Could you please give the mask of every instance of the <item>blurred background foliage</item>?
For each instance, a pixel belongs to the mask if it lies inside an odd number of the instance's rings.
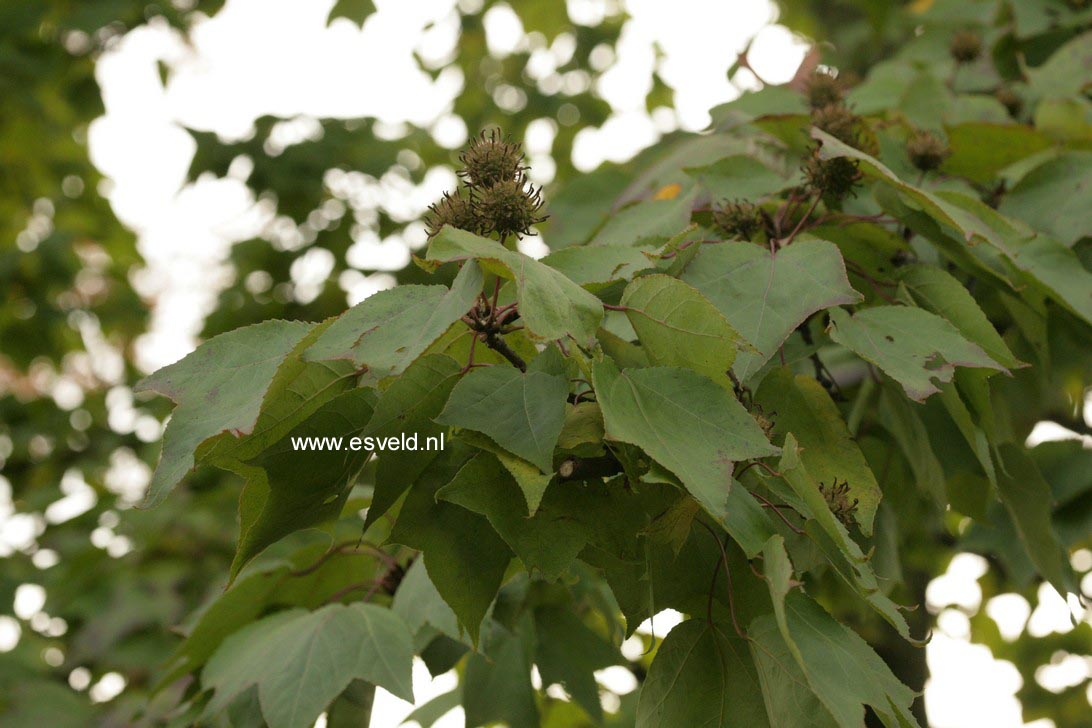
[[[18,635],[17,645],[0,656],[0,725],[152,725],[180,699],[178,691],[161,693],[148,708],[149,690],[187,627],[180,621],[223,589],[234,546],[238,481],[211,469],[198,472],[167,502],[151,511],[135,510],[155,457],[168,403],[136,401],[129,387],[139,376],[133,343],[147,328],[151,298],[136,293],[132,275],[143,265],[135,234],[118,221],[103,194],[110,183],[89,160],[88,126],[105,111],[95,75],[96,61],[130,31],[150,22],[167,23],[182,35],[221,10],[221,2],[41,1],[0,3],[0,450],[0,615],[0,632]],[[1092,145],[1088,76],[1090,8],[1071,0],[972,0],[955,2],[860,0],[781,0],[779,22],[817,45],[804,64],[834,66],[845,79],[871,78],[849,97],[860,114],[892,109],[924,128],[973,119],[1034,121],[1039,129]],[[283,148],[269,143],[282,119],[265,115],[244,140],[226,140],[202,129],[187,130],[197,146],[188,177],[225,176],[240,156],[249,160],[248,186],[292,232],[293,244],[274,244],[269,230],[231,247],[231,280],[206,318],[202,338],[269,318],[320,320],[343,311],[347,295],[338,283],[358,224],[383,239],[421,224],[401,211],[352,201],[339,180],[390,175],[419,185],[431,168],[457,165],[457,145],[442,146],[428,129],[361,119],[319,119],[320,132]],[[549,120],[556,134],[549,154],[556,170],[546,192],[553,217],[541,230],[551,247],[581,240],[602,218],[602,202],[618,199],[639,169],[647,169],[673,139],[625,164],[606,163],[586,176],[574,169],[571,152],[577,130],[604,124],[612,109],[594,90],[605,66],[592,58],[597,48],[616,44],[627,16],[619,6],[592,24],[574,24],[560,2],[513,2],[530,40],[500,59],[489,53],[482,21],[492,2],[461,3],[458,52],[441,62],[420,62],[430,76],[456,66],[466,80],[452,110],[471,132],[498,126],[519,140],[536,121]],[[978,582],[984,604],[995,595],[1017,593],[1035,610],[1042,594],[1026,559],[1005,546],[1013,540],[1012,523],[998,512],[993,529],[912,532],[914,501],[898,505],[905,551],[901,577],[917,595],[964,549],[987,554],[991,568]],[[1004,637],[984,609],[971,609],[971,636],[1020,669],[1025,720],[1050,716],[1058,726],[1078,726],[1088,717],[1087,678],[1057,694],[1036,680],[1037,671],[1070,653],[1086,660],[1092,632],[1087,622],[1067,632]],[[1059,499],[1054,521],[1070,545],[1087,545],[1092,517],[1092,453],[1071,442],[1042,445],[1033,452]],[[1064,380],[1050,384],[1056,398],[1032,399],[1018,417],[1020,432],[1046,417],[1087,436],[1091,429],[1069,406],[1089,380],[1087,351],[1061,327],[1044,339]],[[971,24],[991,27],[983,41],[991,59],[953,76],[946,43],[951,31]],[[332,252],[333,266],[316,294],[294,296],[293,264],[316,248]],[[558,42],[572,48],[557,72],[572,81],[562,86],[533,80],[527,69],[534,50]],[[893,641],[885,656],[912,685],[922,684],[925,654]],[[712,111],[715,125],[776,111],[762,95]],[[338,0],[330,21],[364,23],[373,9],[367,0]],[[674,90],[654,72],[646,108],[673,108]],[[1088,266],[1092,253],[1085,229],[1069,241]],[[1041,68],[1056,50],[1084,38],[1058,67]],[[392,273],[398,282],[414,282],[425,274],[413,264]],[[930,626],[934,616],[923,609],[914,616],[917,634]],[[336,590],[318,581],[300,604]],[[745,55],[728,72],[747,83]],[[292,542],[296,555],[306,563],[308,544]],[[855,626],[872,639],[871,626],[862,614]],[[19,591],[25,608],[11,613]]]

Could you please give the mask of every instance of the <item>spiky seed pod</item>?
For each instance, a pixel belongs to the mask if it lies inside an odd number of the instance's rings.
[[[1006,109],[1010,115],[1015,118],[1019,115],[1023,108],[1023,99],[1011,89],[1007,87],[1001,87],[994,93],[995,97]]]
[[[857,162],[843,157],[838,157],[823,161],[816,152],[806,160],[803,170],[809,187],[819,192],[824,200],[829,201],[839,200],[850,194],[855,194],[854,189],[861,177]]]
[[[812,124],[828,134],[848,145],[860,148],[862,142],[860,131],[861,119],[850,111],[845,105],[838,103],[826,105],[813,110],[811,117]]]
[[[818,109],[833,104],[840,104],[843,99],[843,91],[841,83],[832,75],[816,70],[807,81],[806,90],[809,104],[812,109]]]
[[[473,206],[483,234],[496,233],[503,238],[513,234],[522,236],[531,234],[530,227],[546,219],[546,216],[540,214],[542,205],[541,190],[526,182],[521,174],[515,178],[503,180],[487,188],[478,189],[473,199]]]
[[[949,48],[950,53],[957,63],[964,64],[970,63],[974,61],[981,55],[982,49],[982,43],[978,34],[971,30],[962,30],[953,35]]]
[[[775,412],[766,413],[760,405],[756,404],[751,411],[751,415],[760,427],[768,439],[772,439],[776,425]]]
[[[712,214],[714,223],[727,237],[740,239],[749,241],[762,228],[763,222],[760,209],[757,205],[744,201],[735,201],[726,203],[715,209]]]
[[[504,181],[511,181],[520,176],[527,168],[523,163],[524,157],[519,143],[512,142],[510,138],[502,138],[499,131],[495,129],[487,133],[483,131],[479,136],[472,139],[470,145],[459,157],[464,167],[458,172],[472,188],[487,188]]]
[[[460,195],[445,192],[441,200],[429,207],[429,213],[426,217],[426,228],[428,237],[431,238],[438,234],[445,224],[460,229],[475,233],[479,232],[480,224],[473,205],[469,199]]]
[[[832,513],[848,528],[852,525],[859,501],[857,498],[850,499],[848,481],[843,481],[840,485],[836,478],[832,485],[828,486],[824,483],[819,483],[819,489]]]
[[[937,169],[951,153],[949,148],[945,142],[930,132],[920,131],[912,135],[907,141],[906,150],[912,164],[918,169],[925,172]]]

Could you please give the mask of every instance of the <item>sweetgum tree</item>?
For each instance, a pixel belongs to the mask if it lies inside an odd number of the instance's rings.
[[[429,244],[398,285],[330,318],[247,309],[236,318],[266,319],[221,333],[137,386],[175,401],[147,498],[149,516],[177,501],[176,485],[219,469],[235,479],[198,481],[201,490],[238,495],[238,529],[225,588],[183,621],[182,636],[156,670],[136,719],[177,724],[308,726],[325,711],[330,725],[366,725],[376,686],[412,700],[411,665],[416,654],[434,675],[456,670],[458,687],[416,710],[422,726],[460,704],[469,725],[838,726],[923,724],[924,647],[933,624],[923,605],[925,585],[958,550],[982,553],[992,564],[986,594],[1049,586],[1077,603],[1081,586],[1069,553],[1092,546],[1092,455],[1077,442],[1024,445],[1033,425],[1046,418],[1086,432],[1080,411],[1092,374],[1092,262],[1090,239],[1092,16],[1082,3],[1045,2],[869,4],[866,18],[842,4],[785,3],[785,22],[834,43],[810,55],[791,84],[764,88],[716,109],[710,130],[669,136],[625,167],[607,166],[543,192],[530,184],[520,146],[490,122],[459,156],[460,181],[428,215]],[[1087,652],[1089,624],[1041,640],[1001,641],[992,623],[976,616],[973,635],[1033,672],[1053,651]],[[1089,709],[1081,686],[1046,694],[1029,676],[1022,691],[1026,715],[1077,726]],[[636,635],[644,650],[619,649],[645,619],[667,608],[685,616],[668,634]],[[611,665],[630,670],[640,689],[605,697],[593,674]],[[538,231],[553,251],[539,261],[519,252],[518,241]],[[392,449],[402,434],[444,440],[444,449]],[[198,163],[236,152],[213,147]]]

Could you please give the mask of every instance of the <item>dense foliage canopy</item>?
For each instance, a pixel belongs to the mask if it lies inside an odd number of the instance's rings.
[[[140,3],[111,2],[109,16],[51,1],[5,11],[0,57],[10,89],[0,115],[6,182],[0,193],[4,246],[0,251],[0,461],[16,512],[6,515],[34,536],[5,554],[0,605],[28,582],[46,587],[45,617],[0,658],[0,724],[310,726],[324,712],[330,725],[366,725],[376,686],[412,701],[415,655],[436,675],[455,669],[458,686],[415,711],[423,726],[461,704],[469,726],[902,726],[923,724],[924,649],[934,617],[924,606],[925,586],[962,550],[987,557],[984,597],[1017,591],[1034,604],[1043,582],[1078,605],[1082,577],[1070,555],[1092,547],[1092,452],[1076,440],[1025,445],[1030,430],[1043,419],[1089,434],[1081,414],[1092,374],[1092,7],[1059,0],[912,2],[783,2],[781,22],[819,41],[788,85],[768,85],[714,109],[709,130],[671,133],[627,163],[578,174],[569,161],[576,124],[555,124],[556,183],[533,187],[518,142],[533,119],[577,116],[580,125],[602,123],[610,109],[590,91],[564,97],[525,80],[526,52],[488,58],[478,9],[464,12],[457,59],[466,76],[522,87],[525,106],[500,112],[484,88],[470,82],[453,109],[477,132],[461,153],[440,148],[422,128],[384,139],[363,120],[323,120],[323,137],[269,155],[262,146],[278,119],[258,119],[253,139],[235,144],[201,131],[191,174],[222,173],[240,153],[254,161],[249,184],[300,223],[338,194],[323,182],[327,169],[414,176],[439,163],[459,168],[459,184],[426,215],[429,241],[391,287],[349,308],[333,282],[310,301],[254,294],[243,281],[256,270],[291,288],[291,263],[304,252],[256,239],[234,247],[235,277],[193,354],[140,380],[128,356],[145,322],[128,274],[139,261],[131,237],[111,216],[79,139],[100,106],[91,76],[94,55],[144,16]],[[1092,627],[1008,641],[983,612],[972,616],[973,637],[1022,669],[1024,716],[1076,727],[1089,713],[1084,682],[1055,694],[1036,684],[1035,671],[1058,653],[1087,654]],[[574,37],[574,67],[617,36],[621,15],[584,27],[530,3],[516,8],[528,32]],[[125,693],[100,705],[69,688],[73,669],[124,675]],[[116,422],[118,397],[147,412],[168,418],[160,447]],[[75,479],[94,488],[98,502],[81,516],[54,524],[49,509]],[[141,509],[112,472],[140,457],[155,465]],[[313,231],[308,245],[333,251],[340,272],[352,238],[348,219]],[[618,697],[597,684],[595,672],[614,665],[631,672],[640,689]],[[667,635],[636,633],[638,625],[665,608],[685,616]],[[59,377],[81,377],[81,402],[67,408],[53,388]],[[444,440],[443,449],[393,449],[403,434]],[[519,239],[539,233],[552,252],[537,260],[520,251]],[[405,226],[395,213],[371,210],[380,233]],[[371,8],[342,0],[333,10],[363,23]],[[670,105],[670,90],[657,78],[648,105]],[[207,5],[164,18],[184,30]],[[300,448],[303,438],[343,438],[337,447]],[[102,546],[120,533],[132,549],[115,555]],[[115,365],[91,356],[96,346],[114,347]]]

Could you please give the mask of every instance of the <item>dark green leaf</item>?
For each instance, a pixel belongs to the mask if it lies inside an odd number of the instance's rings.
[[[768,442],[756,422],[735,398],[719,385],[691,370],[662,367],[619,371],[608,359],[594,366],[594,384],[604,416],[608,437],[638,446],[676,475],[707,512],[719,521],[748,554],[755,554],[770,533],[769,521],[755,500],[732,476],[735,463],[741,460],[775,454],[779,450]]]
[[[659,728],[669,726],[709,726],[720,728],[735,726],[746,728],[770,726],[756,670],[749,651],[747,641],[734,633],[732,627],[699,619],[691,619],[675,627],[660,646],[641,690],[637,713],[637,728]]]
[[[413,649],[405,624],[389,610],[373,605],[357,603],[352,605],[332,604],[314,612],[296,609],[277,613],[245,628],[225,640],[202,671],[202,683],[216,691],[207,711],[218,712],[249,687],[257,686],[262,712],[271,728],[310,727],[326,706],[356,678],[374,683],[407,700],[413,700],[411,673]]]
[[[475,642],[483,619],[498,590],[511,557],[510,551],[485,518],[459,506],[436,499],[436,492],[452,480],[472,453],[468,447],[455,441],[429,465],[413,485],[402,506],[396,523],[388,540],[422,551],[429,578]]]
[[[1042,576],[1054,586],[1061,595],[1077,591],[1076,580],[1069,562],[1067,551],[1060,545],[1051,520],[1052,491],[1033,461],[1017,446],[1007,443],[1000,446],[998,451],[1000,458],[997,481],[998,492],[1010,515],[1029,556]]]
[[[505,449],[533,463],[544,473],[552,472],[553,452],[564,422],[568,384],[564,378],[535,371],[521,372],[514,367],[492,366],[472,370],[456,384],[443,411],[435,420],[440,423],[462,427],[484,433]],[[532,514],[537,507],[541,493],[526,493],[528,506]]]
[[[835,481],[848,481],[850,496],[859,502],[854,516],[865,535],[871,534],[873,521],[881,496],[880,488],[858,445],[851,436],[837,406],[819,382],[806,375],[793,375],[788,368],[779,368],[768,373],[755,395],[756,400],[774,423],[775,442],[784,442],[786,433],[792,433],[801,447],[801,458],[811,477],[832,486]]]

